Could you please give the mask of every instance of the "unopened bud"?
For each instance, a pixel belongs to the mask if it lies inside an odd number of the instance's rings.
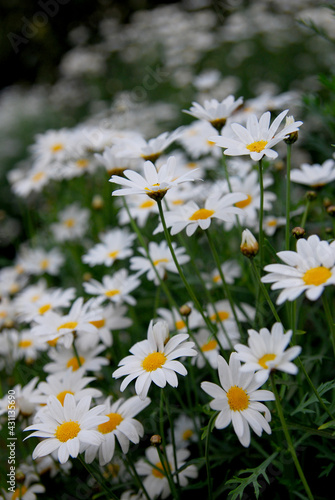
[[[179,311],[182,316],[186,316],[187,317],[191,314],[192,310],[191,307],[186,304],[185,304],[180,307]]]
[[[332,216],[330,217],[335,217],[335,205],[330,205],[329,207],[328,205],[327,211],[328,215]]]
[[[291,144],[295,143],[298,139],[298,130],[297,130],[293,132],[292,132],[285,137],[284,142],[287,144]],[[285,125],[287,126],[293,124],[295,121],[293,116],[287,116]]]
[[[259,246],[257,241],[251,232],[247,229],[245,229],[242,233],[242,241],[240,247],[242,254],[249,258],[256,256],[259,250]]]
[[[19,471],[16,472],[15,477],[17,483],[19,484],[23,484],[25,480],[26,476],[23,472],[19,470]]]
[[[318,194],[314,191],[307,191],[306,193],[306,197],[308,201],[314,201],[316,199],[317,195]]]
[[[153,435],[150,439],[151,445],[156,447],[160,446],[160,445],[162,441],[162,439],[160,435],[156,434],[157,435]]]
[[[324,198],[323,201],[323,205],[326,209],[333,204],[331,199],[329,198]]]
[[[94,210],[101,210],[104,206],[104,200],[101,195],[95,195],[92,200],[91,205]]]
[[[306,232],[306,230],[304,228],[300,227],[296,227],[292,229],[292,233],[295,238],[298,239],[303,238]]]
[[[85,272],[83,275],[83,281],[90,281],[88,280],[92,279],[92,274],[89,272]]]

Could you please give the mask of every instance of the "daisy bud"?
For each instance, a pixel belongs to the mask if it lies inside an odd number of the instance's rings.
[[[316,199],[317,195],[315,191],[307,191],[306,193],[306,197],[308,201],[314,201]]]
[[[19,470],[15,475],[15,479],[18,484],[23,484],[25,480],[26,476],[23,472]]]
[[[332,205],[332,201],[328,198],[324,198],[323,201],[323,205],[325,208],[326,209]]]
[[[258,242],[257,241],[251,232],[247,229],[245,229],[242,233],[242,241],[240,247],[242,254],[249,258],[251,258],[257,255],[259,248]]]
[[[92,274],[89,272],[85,272],[83,275],[83,281],[88,281],[92,279]]]
[[[191,307],[186,304],[185,304],[180,307],[179,311],[182,316],[186,316],[187,317],[191,314],[192,310]]]
[[[307,231],[303,228],[301,227],[296,227],[292,229],[292,233],[294,237],[298,240],[298,239],[303,238],[306,232]]]
[[[327,211],[328,215],[332,216],[330,217],[335,217],[335,205],[330,205],[329,207],[328,205]]]
[[[287,144],[291,144],[295,143],[298,139],[298,130],[295,131],[290,133],[284,140],[285,143]],[[287,126],[292,125],[295,121],[293,116],[287,116],[285,126]]]
[[[157,447],[161,444],[162,440],[162,439],[160,435],[153,435],[150,439],[150,440],[152,446]]]

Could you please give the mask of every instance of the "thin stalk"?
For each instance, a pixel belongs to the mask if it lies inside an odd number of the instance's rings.
[[[230,291],[221,268],[221,263],[217,252],[211,235],[208,229],[205,232],[208,240],[211,251],[222,281],[222,285],[226,296],[228,300],[233,313],[234,318],[239,330],[240,335],[244,334],[239,320],[236,311],[234,302],[230,293]],[[233,351],[233,347],[232,348]]]
[[[322,295],[323,305],[325,312],[330,332],[331,336],[331,342],[333,346],[334,354],[335,356],[335,334],[334,321],[332,315],[327,298],[325,292]]]
[[[281,424],[287,443],[288,449],[290,452],[298,473],[302,483],[305,489],[307,496],[310,500],[314,500],[314,497],[310,489],[304,474],[297,456],[286,422],[281,404],[276,386],[274,379],[274,375],[273,372],[270,376],[271,383],[273,392],[275,396],[275,401],[278,414]]]
[[[259,167],[258,169],[259,173],[260,195],[260,200],[259,223],[259,247],[260,265],[260,269],[263,270],[264,264],[264,236],[263,225],[264,203],[264,189],[263,174],[263,170],[262,159],[260,159],[259,162]]]
[[[165,406],[170,426],[171,434],[171,439],[173,448],[174,462],[175,467],[177,484],[179,489],[180,489],[179,476],[177,472],[178,468],[177,456],[176,451],[176,447],[175,438],[174,427],[169,404],[168,398],[164,393],[164,389],[161,389],[163,396],[164,401],[165,399]]]
[[[224,153],[223,152],[222,160],[222,164],[225,172],[225,176],[227,181],[228,188],[230,193],[234,192],[233,191],[230,180],[229,174],[225,157]],[[236,219],[238,230],[239,228],[239,232],[241,235],[242,230],[240,221],[238,215],[236,215]]]
[[[217,416],[218,412],[215,412],[211,417],[208,424],[206,439],[205,448],[205,452],[206,470],[207,474],[208,494],[208,500],[213,500],[212,485],[211,470],[210,466],[209,455],[209,448],[210,434],[211,434],[210,430],[213,422]]]
[[[253,271],[260,288],[276,320],[276,321],[281,323],[281,320],[270,297],[267,290],[265,286],[261,280],[259,275],[258,270],[253,259],[251,258],[250,260]]]
[[[290,249],[290,203],[291,199],[290,192],[291,180],[290,182],[291,160],[291,144],[287,144],[287,157],[286,162],[287,166],[286,171],[287,172],[286,177],[286,217],[285,240],[285,249],[288,250]]]
[[[143,492],[147,500],[151,500],[151,499],[145,487],[144,486],[143,482],[140,477],[136,470],[136,468],[132,461],[131,456],[129,453],[127,457],[125,457],[125,465],[128,465],[131,470],[134,477],[140,490]]]
[[[113,492],[110,488],[108,488],[105,481],[103,477],[101,476],[98,478],[95,473],[93,467],[89,464],[86,463],[83,458],[79,455],[78,456],[78,457],[80,461],[85,468],[94,479],[100,485],[104,491],[108,499],[111,499],[118,500],[118,498]]]
[[[303,228],[305,228],[305,224],[306,224],[307,217],[311,202],[308,198],[307,201],[303,215],[301,221],[300,226]]]
[[[176,488],[172,475],[171,468],[168,459],[166,451],[166,443],[164,425],[164,398],[163,389],[162,387],[160,397],[160,436],[161,434],[163,453],[159,446],[157,448],[160,460],[166,476],[169,483],[170,489],[174,499],[178,499],[179,497]],[[175,469],[177,472],[177,467]]]
[[[188,293],[195,306],[200,313],[204,320],[206,324],[212,333],[215,333],[215,330],[211,322],[205,314],[192,288],[189,284],[184,274],[176,256],[174,250],[169,232],[167,228],[163,209],[161,200],[157,200],[158,207],[161,220],[163,227],[166,240],[172,256],[174,262],[178,271],[180,278],[181,278]]]
[[[79,354],[78,355],[78,351],[75,344],[75,334],[74,337],[73,342],[72,344],[74,353],[78,363],[78,366],[81,367],[82,365]]]

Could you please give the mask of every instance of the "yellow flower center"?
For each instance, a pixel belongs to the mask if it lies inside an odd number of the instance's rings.
[[[64,149],[64,147],[62,143],[56,143],[52,145],[50,149],[52,153],[56,153]]]
[[[71,322],[67,322],[61,325],[57,328],[57,331],[60,331],[62,329],[68,329],[73,330],[77,327],[78,323],[73,321],[69,321]]]
[[[7,311],[0,311],[0,318],[4,318],[7,317],[8,314]]]
[[[11,500],[16,500],[23,497],[27,491],[27,487],[23,485],[19,488],[15,489],[15,490],[12,496],[11,495]]]
[[[10,291],[11,294],[14,294],[18,292],[19,290],[20,289],[18,284],[17,283],[13,283],[10,287],[9,291]]]
[[[154,261],[153,262],[154,266],[157,266],[159,264],[165,262],[163,263],[167,263],[170,261],[166,258],[160,258],[162,259],[158,259]]]
[[[55,347],[59,338],[58,336],[57,338],[56,338],[52,340],[47,341],[47,342],[51,347]]]
[[[213,147],[215,144],[215,142],[213,141],[208,140],[206,141],[208,146]]]
[[[103,423],[98,426],[98,431],[102,433],[102,434],[106,434],[111,432],[123,421],[123,417],[118,413],[111,413],[106,415],[109,419],[107,422]]]
[[[102,328],[105,324],[105,319],[100,319],[102,320],[90,321],[89,323],[96,327],[97,328]]]
[[[194,432],[190,429],[188,429],[184,431],[182,435],[182,439],[186,441],[187,441],[192,437],[193,433]]]
[[[203,352],[207,352],[213,350],[217,347],[218,344],[217,344],[216,340],[212,339],[201,347],[201,349]]]
[[[236,203],[235,202],[235,206],[242,209],[249,205],[252,201],[252,198],[248,193],[247,198],[247,199],[240,201]]]
[[[120,294],[120,290],[116,289],[112,290],[109,290],[105,292],[105,295],[108,297],[112,297],[116,295]]]
[[[255,152],[259,153],[263,151],[268,142],[263,140],[262,140],[251,143],[245,147],[251,152]]]
[[[22,340],[18,343],[18,347],[22,348],[23,349],[30,347],[32,345],[32,341],[27,339],[28,340]]]
[[[60,402],[63,406],[64,405],[64,401],[66,394],[70,394],[73,395],[74,393],[70,391],[65,390],[61,392],[57,395],[57,398]]]
[[[71,218],[68,219],[64,221],[64,225],[69,228],[73,227],[75,224],[75,219]]]
[[[45,173],[43,172],[39,172],[37,173],[32,177],[32,181],[35,182],[39,182],[41,180],[45,177]]]
[[[232,411],[242,411],[248,408],[249,404],[249,398],[246,392],[241,388],[237,386],[232,386],[227,393],[228,403]]]
[[[89,162],[87,159],[80,159],[76,161],[76,165],[80,168],[86,168],[88,166]]]
[[[155,352],[146,356],[142,362],[142,366],[144,370],[150,372],[162,367],[166,361],[166,357],[164,353],[159,352]]]
[[[118,475],[120,470],[120,466],[117,464],[108,464],[106,467],[106,472],[104,473],[103,474],[106,479],[108,479],[109,476],[111,476],[115,479]]]
[[[38,309],[39,314],[42,315],[46,312],[51,308],[51,304],[46,304],[42,306]]]
[[[56,429],[55,436],[59,441],[64,442],[65,442],[76,437],[80,431],[80,427],[77,421],[69,421],[59,425]]]
[[[155,201],[151,200],[148,200],[144,202],[139,206],[139,208],[144,209],[152,207],[154,204],[155,206]]]
[[[114,259],[118,256],[119,252],[118,250],[114,251],[108,253],[108,257],[113,258],[114,258]]]
[[[162,465],[161,462],[157,462],[155,465],[156,468],[153,468],[152,471],[152,475],[157,478],[161,479],[165,477],[164,470]]]
[[[180,330],[186,327],[186,325],[184,321],[182,320],[178,320],[180,321],[176,321],[175,324],[177,330]]]
[[[229,312],[225,311],[218,311],[218,312],[214,314],[210,317],[211,321],[224,321],[229,318],[230,314]]]
[[[310,269],[304,274],[302,278],[306,285],[311,285],[318,286],[324,284],[332,275],[331,271],[328,268],[321,266],[318,267]]]
[[[186,165],[188,168],[193,169],[197,167],[197,163],[195,162],[188,162]]]
[[[172,203],[172,204],[176,206],[179,205],[183,205],[184,201],[181,199],[175,199],[177,200],[173,200]]]
[[[81,356],[79,356],[80,366],[77,359],[77,357],[73,357],[68,360],[67,365],[66,363],[67,368],[69,368],[71,367],[73,371],[75,371],[79,369],[79,367],[83,365],[85,361],[85,358]]]
[[[274,360],[276,357],[276,355],[272,353],[270,353],[262,356],[258,361],[259,365],[263,366],[261,367],[267,369],[268,369],[267,362],[270,361]]]
[[[202,208],[193,213],[191,217],[189,217],[189,220],[195,221],[201,219],[201,220],[206,219],[212,216],[215,212],[214,210],[210,210],[203,208]]]
[[[273,220],[269,220],[267,223],[268,226],[271,227],[275,227],[277,224],[277,220],[275,219],[271,219]]]
[[[47,268],[49,265],[49,260],[47,259],[43,259],[40,264],[41,269],[43,270],[47,269]]]
[[[216,275],[212,278],[214,283],[219,283],[221,280],[221,278],[219,274]]]
[[[154,163],[160,156],[161,154],[161,152],[158,152],[154,153],[146,155],[144,154],[140,156],[146,161],[150,161]]]

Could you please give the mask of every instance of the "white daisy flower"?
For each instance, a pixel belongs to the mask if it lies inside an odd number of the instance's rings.
[[[39,393],[38,389],[35,387],[38,382],[38,378],[37,376],[32,379],[23,387],[19,384],[12,389],[15,391],[15,409],[16,415],[20,414],[25,417],[29,417],[35,413],[36,409],[36,405],[34,402],[35,398]]]
[[[14,300],[11,300],[7,297],[5,296],[1,298],[0,307],[0,328],[3,328],[7,326],[5,325],[13,325],[14,323],[14,318],[16,317],[17,313],[15,302]]]
[[[73,395],[67,393],[64,400],[64,405],[53,395],[49,396],[47,403],[48,410],[39,414],[40,421],[25,428],[24,431],[35,431],[25,439],[32,437],[39,437],[44,438],[37,446],[33,452],[32,457],[34,459],[50,454],[58,449],[58,459],[61,464],[67,462],[70,456],[76,458],[83,449],[83,445],[88,444],[94,444],[99,445],[101,441],[101,434],[95,428],[99,425],[107,421],[107,416],[100,415],[104,409],[103,405],[96,406],[89,410],[92,398],[88,396],[83,398],[77,403]]]
[[[292,169],[290,175],[291,181],[297,183],[301,184],[306,185],[313,188],[319,188],[332,182],[335,180],[335,161],[332,159],[327,159],[322,165],[318,164],[308,165],[310,164],[305,163],[301,165],[300,169]]]
[[[222,156],[222,151],[211,139],[214,131],[213,127],[206,121],[201,120],[193,122],[190,126],[184,128],[183,132],[178,140],[192,159],[198,159],[202,156],[209,155],[219,158]]]
[[[53,374],[47,376],[46,380],[39,383],[37,388],[40,394],[34,396],[34,402],[46,406],[49,395],[54,395],[63,406],[66,394],[72,394],[77,402],[84,397],[89,396],[93,398],[100,397],[102,393],[98,389],[86,387],[90,383],[95,380],[95,377],[85,377],[83,368],[74,371],[70,368],[65,372],[61,372]]]
[[[255,378],[254,373],[245,373],[241,371],[240,361],[236,358],[236,353],[232,353],[230,356],[229,366],[222,356],[219,356],[218,363],[218,370],[220,382],[222,387],[211,382],[201,382],[201,388],[214,399],[210,403],[211,408],[220,412],[216,418],[215,423],[215,428],[220,429],[225,428],[232,422],[236,434],[239,440],[244,447],[250,446],[250,427],[259,436],[261,436],[263,429],[266,433],[271,434],[271,429],[268,422],[271,420],[271,414],[267,407],[259,401],[270,401],[275,399],[274,394],[267,390],[257,390],[261,384]]]
[[[78,239],[83,237],[88,227],[88,224],[90,213],[88,209],[82,209],[77,203],[73,203],[60,212],[59,213],[58,218],[59,222],[51,224],[50,228],[54,236],[55,240],[59,242],[70,241]]]
[[[174,435],[175,441],[177,448],[184,448],[188,446],[192,443],[197,441],[197,434],[195,424],[200,428],[200,423],[197,418],[195,420],[183,414],[173,421],[174,426]],[[171,429],[169,429],[170,442],[171,440]]]
[[[271,264],[264,267],[264,270],[270,273],[261,278],[263,283],[273,283],[271,287],[274,290],[283,289],[277,299],[278,306],[287,300],[292,301],[296,299],[301,293],[306,292],[306,297],[310,300],[314,301],[318,299],[324,291],[324,286],[335,285],[335,242],[329,243],[326,241],[321,241],[317,235],[311,235],[307,240],[301,239],[297,240],[296,252],[292,251],[282,251],[277,253],[278,257],[286,264]]]
[[[31,275],[40,275],[46,273],[54,276],[58,275],[61,267],[64,263],[65,259],[63,255],[58,248],[54,248],[49,251],[42,248],[25,248],[20,256],[20,263],[25,271]]]
[[[179,137],[183,129],[182,126],[171,133],[165,132],[154,138],[147,141],[140,135],[137,136],[130,139],[125,138],[116,140],[116,144],[118,147],[118,151],[116,155],[121,157],[136,158],[140,158],[146,161],[155,162],[164,151],[166,149]]]
[[[129,294],[140,285],[140,281],[133,276],[128,276],[128,271],[125,269],[121,269],[112,276],[107,275],[103,276],[101,283],[94,279],[92,279],[88,282],[84,282],[83,285],[85,292],[92,295],[96,295],[106,300],[111,300],[112,302],[119,303],[125,302],[131,305],[136,305],[136,300]]]
[[[12,266],[7,266],[0,269],[0,297],[8,297],[16,294],[22,290],[26,285],[28,280],[28,276],[22,274],[17,271],[16,267]]]
[[[121,147],[114,146],[105,148],[102,154],[96,154],[94,155],[98,163],[105,167],[106,171],[110,176],[115,175],[121,175],[126,169],[133,170],[137,170],[139,167],[139,163],[138,159],[130,158],[126,158],[120,157],[120,154],[117,154],[121,151]]]
[[[134,396],[126,400],[122,398],[112,403],[109,396],[105,402],[105,408],[103,414],[109,419],[104,423],[96,427],[101,436],[101,442],[98,446],[93,444],[88,446],[85,451],[85,463],[91,463],[98,453],[99,457],[99,464],[102,466],[110,462],[114,456],[115,448],[115,437],[120,445],[123,454],[128,453],[130,441],[135,444],[138,444],[140,439],[144,433],[143,425],[133,417],[149,405],[151,401],[150,398],[146,398],[142,401],[138,396]]]
[[[72,156],[73,147],[75,146],[74,135],[73,131],[66,129],[59,130],[49,130],[43,134],[38,134],[35,139],[35,143],[29,148],[35,157],[46,163],[57,161],[62,161]]]
[[[281,131],[276,134],[278,127],[286,115],[289,110],[285,110],[277,116],[270,126],[270,112],[264,112],[258,122],[257,115],[252,115],[248,116],[246,128],[237,123],[232,123],[230,126],[236,138],[226,135],[211,137],[210,138],[215,144],[225,149],[224,154],[229,156],[250,155],[251,159],[255,161],[260,160],[264,155],[274,160],[279,154],[271,148],[281,141],[288,135],[293,132],[297,131],[303,122],[298,121],[284,127]]]
[[[183,110],[186,113],[191,115],[200,120],[205,120],[209,122],[213,127],[220,131],[225,124],[227,120],[233,113],[237,108],[241,106],[243,102],[243,98],[241,97],[236,100],[233,95],[230,95],[224,99],[220,102],[215,99],[207,100],[204,101],[204,106],[202,106],[196,102],[192,102],[192,105],[189,111]]]
[[[241,344],[237,344],[233,347],[237,352],[236,358],[245,363],[241,368],[241,372],[256,372],[255,379],[263,383],[267,380],[272,370],[279,370],[291,374],[297,374],[298,368],[291,361],[299,355],[301,351],[301,346],[296,346],[286,349],[291,340],[292,334],[292,329],[284,333],[282,324],[278,322],[272,326],[271,333],[267,328],[263,328],[258,332],[252,329],[248,329],[248,347]]]
[[[192,364],[195,364],[200,369],[204,367],[206,363],[204,357],[208,360],[209,363],[212,368],[217,369],[218,365],[217,363],[218,357],[220,350],[220,346],[216,339],[205,329],[202,329],[193,336],[196,342],[197,348],[201,350],[201,353],[198,353],[198,356],[192,359]],[[223,332],[219,332],[217,336],[221,344],[227,344]],[[238,332],[237,333],[237,337],[239,337]]]
[[[23,500],[38,500],[38,496],[35,494],[45,493],[45,487],[41,484],[32,481],[37,481],[38,477],[32,474],[30,475],[26,475],[23,483],[16,487],[14,491],[8,489],[7,491],[3,490],[4,497],[0,497],[1,499],[4,498],[4,500],[14,500],[18,499]]]
[[[128,230],[116,229],[111,230],[99,235],[100,240],[101,242],[92,247],[87,254],[83,255],[82,260],[84,263],[88,264],[92,267],[98,265],[104,265],[108,267],[112,265],[117,260],[125,259],[133,254],[131,247],[136,236],[135,234],[130,234]]]
[[[179,177],[176,171],[176,163],[175,159],[172,155],[168,159],[166,164],[162,165],[158,172],[155,166],[151,161],[146,161],[143,167],[144,173],[144,177],[138,173],[131,170],[124,171],[124,177],[121,177],[113,175],[109,181],[126,187],[117,190],[112,193],[113,196],[123,196],[131,194],[145,194],[154,200],[162,199],[168,190],[182,182],[195,180],[192,172],[187,172],[180,176]]]
[[[10,341],[14,347],[13,350],[13,359],[24,359],[26,363],[31,364],[38,358],[39,354],[47,349],[47,347],[43,339],[37,337],[33,334],[31,330],[25,329],[19,332],[18,333],[15,329],[11,330]]]
[[[49,183],[52,176],[48,165],[39,163],[29,170],[25,169],[16,169],[8,174],[8,178],[12,189],[14,193],[18,196],[22,197],[26,197],[33,192],[41,192],[44,187]]]
[[[281,227],[286,225],[286,218],[284,217],[277,217],[269,215],[270,216],[265,216],[263,220],[263,229],[266,235],[269,236],[273,236],[275,233],[278,227]]]
[[[164,467],[160,459],[157,449],[152,447],[146,449],[145,453],[146,459],[140,459],[135,465],[138,474],[142,476],[147,476],[143,480],[143,484],[150,498],[157,498],[159,495],[163,499],[167,498],[171,493],[169,483],[164,471]],[[190,455],[188,450],[183,449],[176,451],[177,470],[183,469],[178,474],[179,486],[184,487],[188,484],[189,478],[193,479],[197,477],[198,473],[195,465],[190,465],[183,468]],[[164,464],[166,468],[169,464],[171,472],[175,481],[177,481],[173,447],[172,445],[166,445],[166,452],[168,464]]]
[[[169,248],[165,240],[164,240],[159,243],[153,242],[149,242],[148,250],[151,259],[161,279],[165,278],[166,270],[175,273],[179,273],[174,262]],[[150,261],[147,257],[144,248],[139,248],[138,250],[144,257],[135,256],[130,259],[130,269],[133,271],[138,271],[137,276],[147,273],[147,279],[154,282],[157,286],[160,283]],[[189,255],[185,255],[185,249],[181,247],[177,248],[176,243],[172,243],[178,261],[180,265],[187,263],[190,259]]]
[[[42,316],[49,311],[56,311],[60,308],[69,307],[75,296],[75,288],[69,288],[64,290],[59,288],[46,290],[40,292],[35,290],[34,286],[29,287],[29,292],[27,289],[18,296],[16,302],[19,322],[30,322],[38,316]]]
[[[227,284],[233,284],[235,280],[241,276],[242,271],[240,265],[234,259],[230,259],[226,261],[221,265],[221,270]],[[216,268],[215,270],[208,274],[203,273],[203,277],[206,282],[208,287],[211,288],[215,285],[221,285],[222,283],[221,277],[219,272]]]
[[[199,226],[203,230],[209,229],[212,219],[217,219],[229,222],[235,221],[235,215],[243,216],[243,209],[236,207],[236,203],[246,199],[246,195],[242,193],[230,193],[221,197],[218,195],[213,195],[207,198],[202,209],[193,200],[175,210],[171,211],[165,213],[166,225],[171,228],[171,235],[175,235],[185,228],[187,236],[192,236]],[[162,230],[161,222],[153,234],[157,233]]]
[[[73,333],[75,332],[79,335],[82,333],[91,333],[96,334],[97,330],[92,321],[98,321],[102,319],[99,308],[94,311],[87,311],[87,306],[84,302],[84,298],[80,297],[73,303],[69,312],[65,315],[61,315],[55,312],[51,311],[46,312],[43,316],[38,316],[34,319],[37,325],[32,328],[33,335],[41,336],[48,342],[56,340],[64,344],[65,347],[71,347],[74,337]]]
[[[166,382],[173,387],[178,387],[178,380],[176,374],[186,375],[187,371],[183,364],[175,359],[179,357],[190,356],[196,355],[193,342],[188,342],[188,334],[178,334],[166,341],[169,337],[169,333],[167,323],[163,321],[158,321],[154,326],[151,320],[148,330],[147,339],[136,343],[130,350],[131,355],[123,359],[119,364],[120,368],[113,372],[113,378],[117,378],[127,375],[121,384],[120,389],[123,392],[130,382],[136,378],[135,389],[138,396],[142,399],[146,397],[152,381],[161,388],[166,387]]]
[[[85,349],[80,344],[80,339],[76,341],[76,347],[78,352],[79,362],[76,356],[75,356],[72,348],[68,349],[63,346],[57,346],[54,348],[49,350],[48,354],[52,361],[44,365],[44,372],[49,373],[66,372],[69,368],[75,371],[82,367],[84,371],[100,371],[102,366],[105,366],[109,364],[109,360],[107,358],[99,356],[100,353],[105,350],[105,346],[101,344],[97,345],[98,339]]]

